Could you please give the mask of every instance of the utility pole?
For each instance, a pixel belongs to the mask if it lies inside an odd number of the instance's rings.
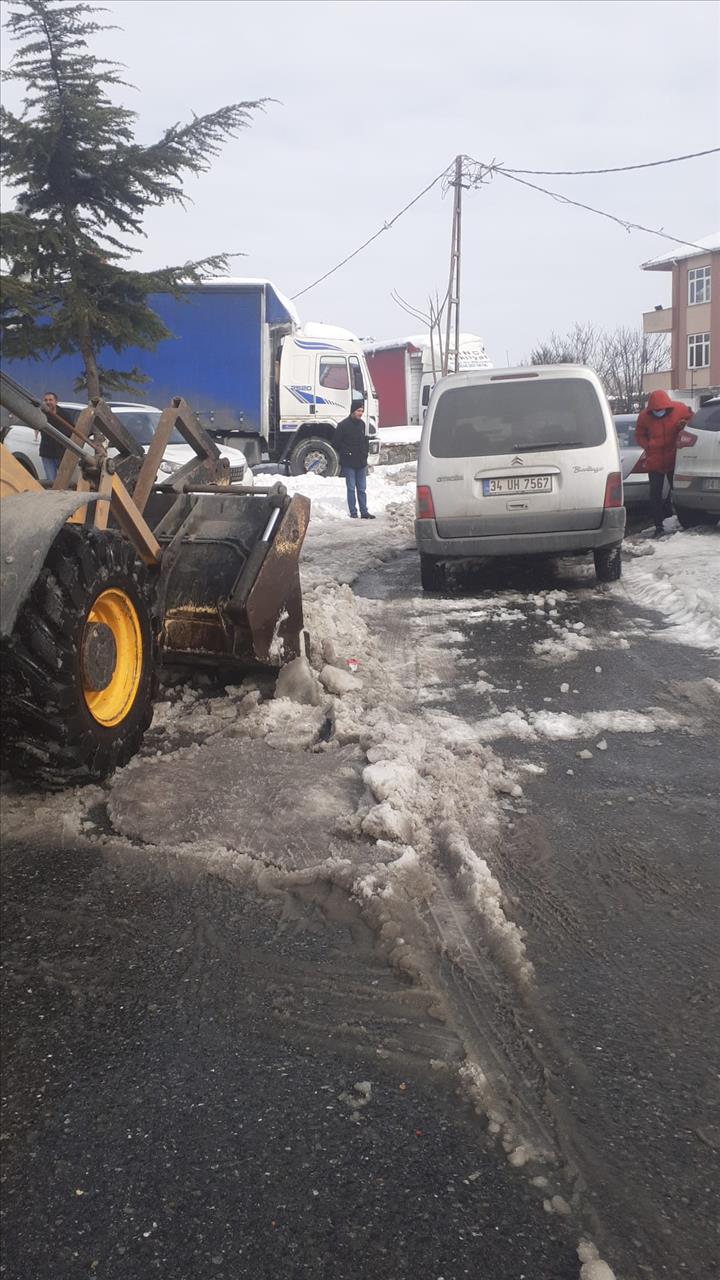
[[[460,285],[462,192],[463,182],[463,157],[459,154],[455,160],[454,177],[450,184],[454,189],[452,229],[449,282],[447,300],[446,339],[443,360],[443,374],[449,373],[451,338],[454,333],[454,373],[459,370],[460,322]]]

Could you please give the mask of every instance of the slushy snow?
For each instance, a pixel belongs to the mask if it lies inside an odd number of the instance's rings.
[[[670,640],[708,650],[720,655],[720,527],[713,529],[701,528],[675,533],[650,545],[653,554],[626,561],[623,580],[624,589],[636,604],[660,612],[665,618],[664,629],[659,634]]]

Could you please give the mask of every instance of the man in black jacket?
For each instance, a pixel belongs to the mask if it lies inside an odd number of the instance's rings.
[[[363,415],[363,404],[354,402],[350,415],[339,423],[336,429],[336,446],[340,459],[343,475],[346,481],[348,507],[351,518],[358,518],[358,505],[361,519],[375,519],[368,511],[366,494],[367,466],[369,447]]]
[[[55,480],[60,462],[64,456],[65,450],[63,446],[52,438],[43,434],[40,441],[39,452],[42,461],[46,479],[51,482]],[[52,392],[44,392],[41,407],[50,416],[51,423],[70,438],[72,434],[71,427],[67,424],[58,410],[58,400],[56,394]]]

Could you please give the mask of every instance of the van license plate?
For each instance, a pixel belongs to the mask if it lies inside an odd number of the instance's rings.
[[[720,491],[720,478],[705,478],[703,482],[703,486],[705,490]]]
[[[482,488],[483,496],[503,496],[520,494],[552,492],[552,475],[534,475],[532,476],[516,476],[482,479]]]

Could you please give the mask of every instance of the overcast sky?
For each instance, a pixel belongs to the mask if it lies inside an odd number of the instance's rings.
[[[286,294],[294,294],[338,261],[389,219],[460,152],[517,168],[578,169],[636,163],[716,146],[720,132],[718,5],[715,0],[499,3],[327,0],[174,0],[105,0],[109,18],[124,29],[98,38],[96,48],[125,63],[136,91],[125,102],[139,112],[138,134],[148,142],[168,124],[237,100],[276,98],[249,129],[228,144],[208,175],[188,183],[193,205],[154,211],[147,220],[141,260],[152,267],[226,250],[244,252],[233,273],[271,278]],[[497,365],[524,359],[535,342],[580,320],[607,326],[640,323],[642,311],[669,300],[669,275],[642,273],[640,263],[672,247],[666,240],[624,229],[500,178],[466,197],[464,218],[462,328],[482,335]],[[393,288],[417,304],[447,281],[451,202],[437,187],[364,253],[297,303],[303,320],[323,320],[380,339],[418,330],[389,297]],[[532,179],[625,218],[689,239],[705,236],[720,226],[720,186],[717,156],[644,172],[581,178]],[[8,85],[4,100],[14,107],[18,88]]]

